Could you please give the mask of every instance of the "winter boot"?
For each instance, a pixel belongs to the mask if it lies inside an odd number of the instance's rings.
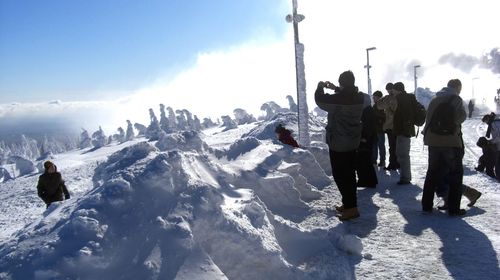
[[[358,211],[357,207],[353,207],[355,208],[344,209],[344,210],[339,217],[340,220],[343,221],[349,220],[351,219],[358,218],[360,215]]]
[[[473,188],[466,186],[464,186],[464,188],[463,195],[471,202],[466,206],[472,207],[480,197],[482,194],[482,193]]]

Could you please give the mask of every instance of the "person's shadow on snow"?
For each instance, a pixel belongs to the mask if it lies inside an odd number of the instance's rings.
[[[443,263],[454,279],[496,279],[500,273],[499,265],[495,249],[488,237],[482,232],[469,225],[463,218],[457,217],[449,217],[447,213],[434,209],[432,214],[423,214],[421,210],[421,200],[422,189],[414,185],[402,186],[393,186],[388,197],[392,198],[395,204],[399,207],[399,211],[407,222],[404,228],[405,233],[415,236],[421,236],[424,229],[430,229],[441,238],[442,247],[438,249],[442,252]],[[483,214],[487,212],[482,209],[473,207],[468,210],[464,218]]]

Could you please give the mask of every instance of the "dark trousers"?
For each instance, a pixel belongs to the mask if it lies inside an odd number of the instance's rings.
[[[496,163],[487,162],[484,155],[481,155],[478,162],[479,163],[477,167],[476,168],[477,171],[483,172],[485,171],[487,175],[491,177],[496,179],[495,170],[495,165]],[[496,174],[500,173],[500,172],[497,171]]]
[[[462,161],[464,153],[463,148],[447,147],[434,147],[430,146],[428,150],[429,151],[428,162],[428,168],[424,184],[422,200],[422,209],[425,211],[431,211],[433,207],[434,194],[436,186],[440,186],[445,179],[449,185],[448,199],[449,213],[455,213],[459,211],[462,194],[461,190],[463,175],[463,168]]]
[[[338,187],[340,193],[342,197],[342,202],[343,206],[347,209],[357,207],[356,180],[355,168],[356,154],[356,150],[345,152],[338,152],[331,150],[329,150],[331,164],[333,177]]]
[[[495,165],[495,172],[497,181],[499,181],[500,183],[500,151],[498,151],[497,154],[497,159]]]
[[[393,134],[392,130],[387,130],[386,132],[388,140],[389,146],[389,167],[394,167],[399,168],[399,164],[397,160],[396,151],[396,139],[397,137]]]
[[[374,187],[377,185],[378,181],[375,171],[375,169],[371,161],[373,145],[374,141],[376,144],[376,137],[375,139],[370,140],[365,143],[360,144],[360,146],[356,154],[356,164],[355,166],[358,179],[357,186],[366,187]]]

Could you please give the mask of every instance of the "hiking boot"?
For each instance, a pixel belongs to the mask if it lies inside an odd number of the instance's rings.
[[[466,206],[470,207],[474,206],[474,205],[478,199],[479,199],[482,194],[482,193],[473,188],[466,186],[464,188],[463,195],[471,202]]]
[[[339,214],[339,219],[342,221],[344,221],[352,219],[358,218],[360,215],[358,211],[357,207],[353,207],[355,208],[344,209],[343,213],[342,211],[341,214],[340,216]]]
[[[378,163],[378,167],[384,167],[385,169],[385,161],[381,161]]]
[[[338,206],[335,206],[335,210],[339,212],[343,212],[345,209],[346,208],[342,205]]]
[[[466,210],[464,209],[460,209],[457,211],[448,211],[448,215],[451,216],[464,216],[466,214]]]

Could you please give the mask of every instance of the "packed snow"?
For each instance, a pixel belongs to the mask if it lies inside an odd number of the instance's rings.
[[[435,211],[430,215],[421,214],[420,201],[427,163],[427,147],[422,144],[422,135],[412,139],[411,155],[413,178],[412,185],[402,186],[396,185],[399,173],[377,169],[379,183],[376,189],[358,189],[358,206],[362,217],[351,221],[339,222],[333,206],[340,204],[340,195],[332,179],[327,146],[323,143],[324,119],[311,115],[309,123],[311,146],[296,150],[275,140],[274,127],[279,123],[297,132],[297,115],[289,112],[278,112],[261,121],[225,123],[198,131],[190,130],[167,133],[155,130],[154,140],[139,136],[130,141],[87,147],[50,156],[58,167],[71,194],[71,199],[53,204],[47,209],[36,193],[38,170],[15,173],[14,177],[0,183],[0,279],[498,279],[500,246],[499,208],[500,196],[499,183],[473,169],[481,152],[475,144],[478,137],[484,135],[485,127],[478,118],[468,119],[463,126],[466,145],[464,182],[482,192],[482,196],[463,218],[450,218],[445,212]],[[464,197],[462,205],[468,204]]]

